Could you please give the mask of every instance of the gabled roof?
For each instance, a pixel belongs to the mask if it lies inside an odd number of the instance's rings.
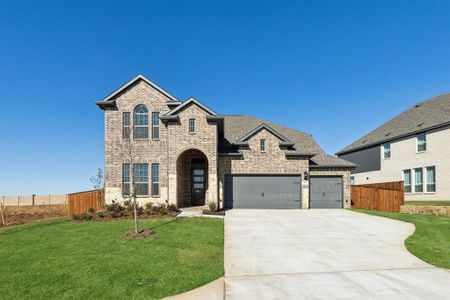
[[[450,125],[450,94],[445,94],[430,99],[424,102],[420,103],[405,111],[391,120],[372,131],[341,150],[336,154],[342,154],[387,142],[397,139],[413,135],[433,129],[445,126]]]
[[[353,168],[355,165],[347,161],[327,154],[323,151],[310,134],[274,123],[263,120],[254,116],[234,115],[224,115],[224,131],[223,136],[219,140],[219,153],[239,153],[239,149],[236,144],[246,142],[238,142],[251,132],[260,127],[264,124],[288,140],[295,150],[285,150],[286,156],[307,156],[311,157],[310,162],[311,167],[318,167]],[[284,142],[280,142],[282,147]]]
[[[260,131],[260,130],[265,129],[281,140],[282,142],[287,143],[291,143],[289,140],[280,133],[265,123],[263,123],[261,124],[249,132],[237,141],[237,143],[241,143],[246,141],[252,136]]]
[[[109,103],[114,100],[114,97],[118,95],[120,93],[139,80],[142,80],[160,92],[164,95],[169,98],[170,102],[175,102],[172,104],[181,104],[181,101],[176,98],[176,97],[172,95],[152,81],[141,74],[138,74],[138,75],[126,83],[110,94],[101,100],[95,103],[100,106],[105,105],[111,104]]]
[[[218,114],[199,101],[192,97],[189,98],[189,99],[174,109],[168,112],[165,116],[169,116],[177,114],[179,112],[189,105],[194,104],[201,108],[202,109],[206,112],[211,115],[218,116]]]

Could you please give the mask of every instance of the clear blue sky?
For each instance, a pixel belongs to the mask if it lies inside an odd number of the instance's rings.
[[[222,114],[250,114],[311,133],[327,152],[334,153],[354,140],[421,100],[450,91],[450,2],[446,1],[129,1],[0,1],[0,194],[67,193],[90,188],[89,176],[93,175],[98,167],[103,167],[103,113],[94,103],[139,73],[144,74],[182,100],[194,96]]]

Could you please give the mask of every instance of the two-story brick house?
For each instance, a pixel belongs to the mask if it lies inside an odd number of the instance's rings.
[[[336,154],[340,157],[358,165],[352,172],[352,184],[376,183],[394,181],[404,181],[405,195],[405,200],[450,200],[450,94],[445,94],[417,104],[349,145]]]
[[[220,115],[194,98],[182,102],[142,75],[139,75],[96,104],[105,111],[105,193],[107,202],[124,200],[129,195],[130,181],[134,182],[136,193],[141,203],[150,201],[172,203],[179,207],[202,206],[212,201],[225,208],[338,208],[350,206],[350,172],[354,165],[344,160],[326,154],[309,134],[249,116]]]

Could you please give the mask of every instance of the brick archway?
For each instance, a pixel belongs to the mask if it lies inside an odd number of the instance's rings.
[[[208,160],[206,155],[201,151],[197,149],[189,149],[184,151],[178,156],[176,165],[177,169],[177,201],[178,207],[202,206],[207,203],[208,181]]]

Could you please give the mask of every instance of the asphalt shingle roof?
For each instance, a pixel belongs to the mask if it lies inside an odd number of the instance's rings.
[[[421,132],[450,123],[450,94],[444,94],[430,99],[424,102],[418,104],[402,113],[349,145],[338,152],[340,154],[378,144],[420,132]]]
[[[352,167],[354,164],[339,158],[327,154],[323,151],[310,134],[274,123],[263,120],[254,116],[242,115],[224,115],[224,137],[219,142],[219,151],[224,153],[237,151],[236,147],[232,147],[232,143],[236,142],[251,131],[262,124],[266,124],[278,132],[292,142],[296,151],[302,153],[317,153],[311,160],[311,165],[322,166],[333,166]]]

